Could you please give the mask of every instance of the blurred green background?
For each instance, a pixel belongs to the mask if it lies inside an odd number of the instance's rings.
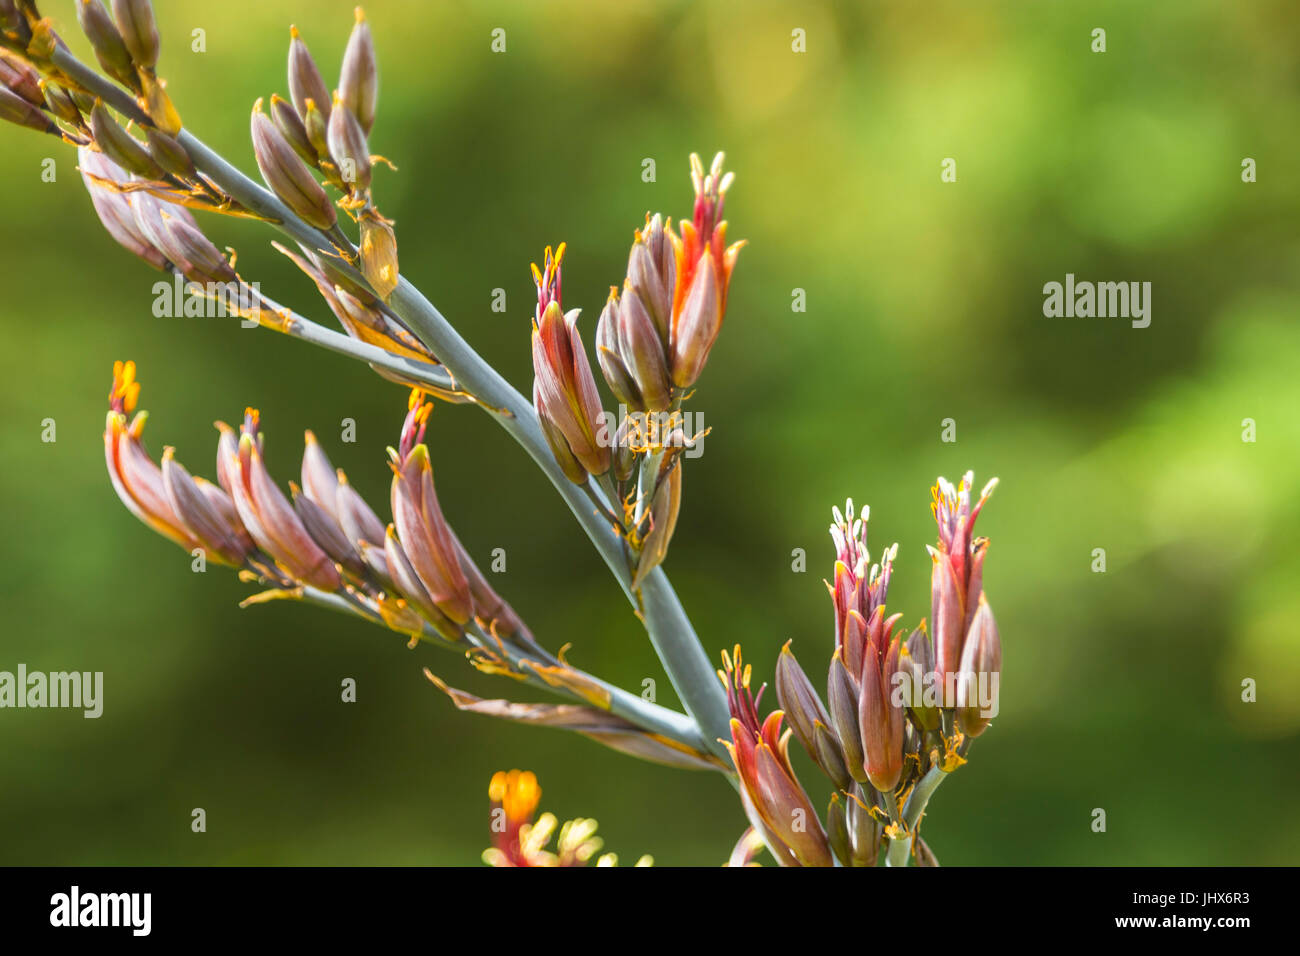
[[[376,172],[378,203],[397,223],[402,269],[516,387],[529,387],[530,260],[566,239],[565,304],[585,306],[587,335],[646,209],[689,215],[688,152],[725,149],[738,177],[727,206],[734,236],[748,238],[732,287],[727,324],[692,405],[713,430],[688,472],[684,509],[667,568],[712,657],[736,641],[764,676],[789,638],[810,674],[820,672],[834,642],[823,578],[831,575],[830,507],[850,496],[872,507],[872,550],[902,542],[890,603],[913,624],[928,612],[929,487],[937,474],[1002,478],[980,526],[993,542],[984,582],[1005,642],[1002,715],[932,802],[925,835],[944,864],[1292,864],[1300,862],[1300,579],[1298,259],[1300,105],[1291,3],[514,3],[373,1],[367,8],[381,59],[381,110],[371,145],[401,168]],[[486,783],[494,769],[532,768],[559,816],[593,815],[625,863],[648,851],[662,864],[719,864],[745,825],[734,794],[720,778],[645,765],[575,737],[460,714],[421,676],[422,665],[488,697],[514,690],[441,653],[319,609],[280,603],[240,611],[246,588],[220,568],[195,576],[188,555],[148,531],[117,502],[104,471],[100,436],[113,359],[138,361],[153,453],[171,443],[191,470],[212,476],[214,421],[261,408],[272,472],[296,479],[302,429],[315,429],[335,463],[386,514],[385,446],[396,440],[406,394],[355,362],[221,320],[152,317],[152,273],[101,232],[66,147],[4,126],[0,399],[4,518],[0,670],[103,670],[106,708],[98,721],[74,711],[0,710],[0,863],[474,863],[488,840]],[[574,662],[633,690],[653,677],[666,704],[672,691],[630,611],[555,493],[505,435],[474,409],[439,406],[429,429],[444,509],[476,557],[505,547],[509,570],[495,582],[552,648],[572,640]],[[350,2],[161,2],[162,73],[189,128],[253,173],[247,115],[255,97],[283,93],[288,24],[296,23],[331,80],[352,22]],[[1042,286],[1070,272],[1081,279],[1153,282],[1152,324],[1042,316]],[[329,314],[259,225],[201,216],[213,240],[238,248],[241,273],[322,322]],[[70,0],[42,5],[83,54]],[[344,677],[357,679],[358,703],[339,702]],[[826,793],[805,760],[802,777],[820,802]],[[1241,182],[1242,158],[1258,161],[1258,183]],[[340,442],[341,419],[357,420],[357,443]],[[207,833],[190,832],[193,807],[207,810]],[[1093,28],[1107,29],[1107,53],[1090,52]],[[808,573],[791,572],[792,549],[808,551]],[[958,442],[940,442],[942,419],[956,419]],[[1258,702],[1241,702],[1242,679],[1258,681]],[[944,158],[957,160],[957,183],[939,181]],[[1093,808],[1107,810],[1107,833],[1091,832]],[[489,51],[495,27],[506,29],[507,53]],[[41,442],[42,419],[57,420],[57,442]],[[1092,573],[1092,549],[1106,548],[1107,572]],[[507,313],[491,312],[493,289],[507,290]],[[46,156],[57,158],[57,182],[39,178]],[[806,290],[807,312],[791,312],[792,289]],[[206,30],[206,53],[191,52],[192,29]],[[1257,422],[1258,442],[1242,442],[1242,419]],[[791,52],[793,29],[806,30],[806,53]],[[642,182],[643,159],[656,160],[657,182]]]

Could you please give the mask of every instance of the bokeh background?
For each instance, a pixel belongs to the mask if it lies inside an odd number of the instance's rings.
[[[1300,120],[1294,7],[1287,3],[592,3],[372,2],[368,6],[383,75],[374,147],[401,168],[376,172],[378,201],[397,222],[402,268],[517,387],[529,386],[530,263],[547,243],[568,240],[565,297],[593,322],[646,209],[689,214],[688,152],[725,149],[738,178],[728,204],[734,237],[746,237],[723,333],[693,404],[713,430],[687,476],[684,510],[667,568],[712,657],[739,640],[760,675],[788,639],[812,673],[831,652],[829,508],[849,495],[871,506],[874,549],[902,542],[890,603],[913,623],[928,613],[929,486],[937,474],[1002,478],[980,528],[993,539],[985,583],[1005,641],[1002,715],[932,802],[925,836],[945,864],[1293,864],[1300,861],[1300,588],[1298,241]],[[575,737],[458,714],[421,676],[423,665],[480,694],[511,692],[452,657],[321,610],[281,603],[240,611],[246,588],[220,569],[194,575],[187,555],[146,530],[116,501],[104,472],[100,435],[113,359],[139,362],[150,442],[211,477],[216,420],[262,409],[273,472],[295,478],[303,428],[315,428],[334,460],[380,508],[406,394],[350,360],[219,320],[152,317],[152,273],[99,230],[68,150],[25,130],[2,128],[0,500],[4,502],[1,669],[104,671],[105,715],[88,721],[75,711],[0,710],[0,863],[474,864],[488,839],[486,783],[494,769],[532,768],[560,817],[591,815],[626,863],[649,851],[663,864],[719,864],[745,824],[733,793],[719,777],[643,765]],[[430,427],[443,507],[479,560],[505,547],[509,570],[496,583],[551,647],[572,640],[574,662],[634,690],[653,677],[666,704],[673,694],[635,619],[555,493],[503,433],[474,409],[442,407]],[[297,23],[328,78],[335,75],[352,16],[344,0],[165,0],[161,70],[189,127],[252,173],[246,118],[254,98],[285,90],[287,25]],[[1121,320],[1044,318],[1041,286],[1070,272],[1082,279],[1151,281],[1154,320],[1142,331]],[[206,217],[212,238],[238,248],[241,273],[306,313],[328,318],[307,281],[269,247],[268,228]],[[69,0],[44,3],[76,50],[85,52]],[[356,678],[359,701],[340,703],[342,678]],[[1242,158],[1258,161],[1258,183],[1241,182]],[[357,420],[357,442],[339,441],[341,419]],[[207,833],[190,832],[193,807],[207,810]],[[1107,29],[1107,53],[1090,52],[1093,28]],[[942,419],[956,419],[957,443],[940,442]],[[944,158],[957,160],[957,183],[939,181]],[[495,27],[506,29],[507,53],[489,51]],[[507,313],[490,311],[493,289],[507,290]],[[42,419],[57,420],[57,442],[41,442]],[[39,178],[46,156],[57,158],[57,182]],[[206,53],[190,52],[193,28],[206,30]],[[1091,831],[1093,808],[1106,809],[1107,833]],[[1106,548],[1107,572],[1091,571],[1093,548]],[[808,572],[792,572],[794,548],[808,551]],[[1257,681],[1258,701],[1242,702],[1242,679]],[[793,29],[806,30],[806,53],[791,52]],[[806,290],[807,312],[792,312],[792,290]]]

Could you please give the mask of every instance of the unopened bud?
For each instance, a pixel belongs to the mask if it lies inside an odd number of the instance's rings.
[[[371,165],[367,148],[366,135],[354,114],[342,104],[340,100],[336,100],[328,120],[327,131],[327,141],[329,152],[340,172],[340,176],[350,192],[363,192],[369,188],[371,180]]]
[[[373,510],[361,496],[348,482],[341,469],[338,473],[338,485],[336,491],[336,508],[339,521],[350,541],[354,542],[363,541],[373,545],[382,545],[384,538],[384,527]]]
[[[115,241],[156,269],[163,270],[167,265],[166,257],[141,230],[134,213],[132,197],[101,184],[93,177],[110,182],[125,182],[129,175],[101,153],[84,146],[78,148],[78,163],[95,211],[107,232]]]
[[[149,145],[149,153],[163,169],[183,180],[196,180],[198,175],[193,162],[188,153],[175,138],[154,127],[146,127],[145,132]]]
[[[302,115],[303,125],[309,141],[317,153],[317,160],[312,163],[317,164],[320,158],[325,158],[329,156],[328,138],[328,124],[327,115],[329,108],[329,101],[322,101],[325,112],[317,105],[317,101],[312,98],[308,98],[305,103],[305,108]]]
[[[58,128],[49,115],[23,98],[6,88],[0,88],[0,119],[39,131],[59,135]]]
[[[133,89],[138,83],[131,56],[112,18],[99,0],[75,0],[77,17],[83,31],[89,40],[97,58],[106,73]]]
[[[664,411],[669,407],[671,400],[671,384],[663,347],[653,322],[638,293],[628,288],[621,300],[619,312],[618,335],[622,356],[638,387],[645,409],[651,411]]]
[[[622,357],[618,334],[619,314],[620,305],[616,290],[612,290],[598,320],[595,339],[597,357],[604,379],[618,401],[633,409],[643,408],[639,390],[631,373]]]
[[[860,783],[866,783],[865,756],[861,742],[858,711],[858,692],[850,675],[841,658],[841,652],[837,648],[830,663],[827,687],[830,724],[842,748],[847,771],[853,779]]]
[[[926,683],[933,680],[934,656],[928,634],[923,626],[917,628],[901,648],[899,662],[900,671],[907,675],[906,686],[910,696],[907,704],[913,716],[923,729],[930,731],[938,730],[940,723],[940,711],[938,707],[925,705],[924,700]]]
[[[337,218],[335,210],[324,189],[282,134],[262,110],[262,102],[259,98],[254,107],[251,120],[251,133],[256,161],[266,183],[291,210],[306,222],[320,229],[328,229],[334,226]]]
[[[307,532],[328,556],[356,576],[364,573],[365,565],[353,544],[349,541],[333,516],[308,496],[295,483],[290,482],[294,509]]]
[[[535,379],[533,393],[535,410],[538,416],[540,426],[544,437],[562,471],[569,480],[580,485],[587,481],[588,473],[571,449],[562,431],[557,427],[543,401],[538,383]]]
[[[646,228],[638,232],[629,256],[626,284],[640,294],[664,345],[668,344],[676,270],[673,249],[666,236],[661,215],[657,214],[647,221]]]
[[[342,103],[355,117],[366,136],[370,133],[375,120],[378,86],[376,58],[370,29],[361,7],[355,9],[356,22],[345,50],[340,77],[339,92]]]
[[[40,74],[24,61],[0,48],[0,88],[5,88],[33,106],[39,107],[43,105],[44,98],[40,85]]]
[[[112,0],[112,7],[119,34],[135,65],[148,69],[156,66],[160,45],[159,37],[150,0]]]
[[[89,125],[96,144],[109,159],[126,170],[151,180],[161,179],[166,175],[165,171],[140,143],[113,119],[105,105],[98,101],[90,113]]]
[[[317,108],[327,119],[331,102],[328,89],[306,45],[303,41],[296,27],[291,27],[291,40],[288,58],[288,82],[292,102],[301,115],[306,118],[308,100],[313,100]]]
[[[82,126],[82,114],[67,90],[57,84],[43,79],[40,83],[40,87],[45,97],[45,103],[50,113],[67,123],[77,126]]]
[[[269,112],[274,123],[299,156],[311,167],[317,167],[319,162],[319,153],[308,136],[305,125],[292,104],[276,94],[271,99]]]
[[[977,609],[966,638],[957,685],[957,719],[959,729],[969,737],[977,737],[986,730],[997,709],[1002,654],[999,633],[990,607],[981,592]]]
[[[852,846],[849,832],[844,804],[838,793],[833,793],[830,802],[827,813],[827,840],[841,865],[846,866],[852,865]]]
[[[712,256],[706,251],[700,257],[689,292],[673,327],[671,343],[674,384],[685,389],[695,382],[703,368],[721,325],[722,318],[716,270]]]

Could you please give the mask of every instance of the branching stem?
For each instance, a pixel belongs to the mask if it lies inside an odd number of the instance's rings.
[[[728,735],[728,714],[724,694],[705,651],[662,569],[656,569],[641,583],[639,603],[633,590],[620,536],[592,511],[584,493],[564,476],[547,446],[531,404],[469,346],[437,309],[403,276],[387,304],[431,350],[463,389],[474,395],[480,404],[518,442],[552,482],[596,548],[633,606],[641,609],[643,622],[662,665],[698,730],[691,743],[728,759],[718,739]],[[298,218],[273,194],[248,177],[184,128],[177,137],[198,169],[235,201],[271,221],[280,230],[311,248],[332,256],[336,241]],[[53,54],[53,62],[64,74],[137,123],[153,125],[127,93],[77,59],[66,46],[60,45]],[[358,283],[367,284],[353,263],[334,258],[332,265]]]

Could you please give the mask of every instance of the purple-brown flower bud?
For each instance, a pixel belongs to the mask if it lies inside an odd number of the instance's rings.
[[[205,285],[231,285],[238,282],[238,277],[230,263],[216,246],[202,233],[189,215],[178,215],[176,211],[182,208],[164,203],[160,213],[163,227],[162,247],[174,264],[181,268],[186,278]]]
[[[726,195],[734,176],[722,172],[723,154],[718,153],[706,175],[697,154],[691,156],[692,179],[696,194],[693,220],[681,222],[681,236],[668,232],[674,249],[676,274],[669,342],[673,383],[682,389],[693,385],[702,370],[722,324],[731,274],[743,241],[725,246],[727,223],[721,219]]]
[[[0,0],[0,32],[9,35],[5,38],[10,42],[16,41],[21,45],[25,45],[31,38],[31,31],[24,13],[20,10],[14,0]]]
[[[198,178],[197,171],[191,158],[183,146],[174,138],[154,127],[146,127],[145,132],[149,145],[149,152],[156,162],[168,172],[184,180],[194,180]]]
[[[784,710],[794,734],[814,761],[839,789],[847,789],[851,783],[839,745],[827,730],[832,722],[819,696],[791,651],[787,640],[778,658],[775,676],[775,686],[779,702]]]
[[[137,66],[148,69],[156,65],[160,47],[159,37],[150,0],[112,0],[112,8],[118,32],[133,61]]]
[[[309,136],[303,121],[292,104],[275,93],[271,98],[269,112],[274,123],[297,154],[312,168],[317,168],[319,164],[319,153]]]
[[[947,673],[955,671],[959,663],[963,637],[962,625],[963,611],[957,582],[954,577],[952,566],[942,553],[931,548],[930,553],[932,559],[931,608],[931,624],[934,633],[935,651],[935,670],[938,680],[945,681]]]
[[[830,725],[842,748],[846,768],[851,777],[860,783],[867,783],[866,758],[862,745],[858,709],[859,685],[844,664],[841,649],[834,652],[829,668],[827,688]]]
[[[140,438],[148,415],[140,411],[128,424],[127,418],[134,410],[138,400],[139,384],[136,380],[134,361],[114,363],[114,378],[104,436],[106,464],[114,489],[125,506],[138,518],[152,529],[189,551],[200,545],[177,514],[168,499],[161,470],[149,457]]]
[[[642,405],[641,395],[634,378],[624,358],[618,333],[619,321],[619,302],[616,288],[612,288],[598,321],[595,342],[598,363],[607,384],[617,400],[632,409],[640,409]]]
[[[427,446],[423,444],[424,431],[432,405],[422,402],[422,393],[413,389],[401,440],[390,464],[394,473],[390,496],[392,513],[402,549],[437,609],[458,625],[464,625],[473,615],[473,601],[467,580],[461,567],[455,538],[447,524],[438,503]]]
[[[0,88],[6,89],[33,106],[40,108],[45,100],[40,86],[40,74],[27,63],[0,48]]]
[[[125,85],[135,88],[138,83],[131,56],[114,22],[100,0],[76,0],[77,17],[83,31],[89,40],[97,58],[106,73]]]
[[[842,866],[852,866],[852,844],[849,832],[844,802],[838,793],[832,793],[827,813],[827,839],[837,859]]]
[[[886,630],[880,640],[873,639],[868,645],[862,678],[859,702],[859,723],[865,758],[865,768],[869,780],[876,789],[888,795],[898,786],[903,766],[903,733],[905,718],[904,710],[894,699],[894,676],[898,670],[900,638],[890,639]]]
[[[337,493],[339,482],[338,474],[312,431],[308,430],[304,434],[304,451],[301,463],[300,473],[302,490],[316,505],[323,509],[335,520],[339,520]],[[374,543],[382,543],[382,533]]]
[[[572,454],[589,474],[602,475],[611,469],[610,443],[597,441],[597,426],[602,414],[598,390],[577,328],[578,310],[564,314],[561,305],[561,264],[565,248],[562,243],[556,253],[547,248],[544,269],[532,268],[538,291],[538,302],[532,337],[532,352],[536,392],[540,399],[539,415],[546,415],[550,425],[563,436]]]
[[[940,725],[940,708],[926,703],[927,685],[934,681],[934,651],[923,621],[900,649],[899,670],[907,675],[905,686],[908,693],[907,704],[914,719],[926,731],[936,731]],[[939,693],[942,689],[936,686],[932,692]]]
[[[1002,652],[998,630],[990,607],[981,592],[969,632],[966,637],[957,686],[957,724],[962,733],[975,738],[983,733],[997,712]]]
[[[781,734],[782,711],[775,711],[761,721],[756,710],[763,694],[761,688],[757,698],[750,691],[750,670],[742,666],[738,645],[732,656],[723,655],[724,669],[718,672],[726,690],[731,714],[731,743],[724,742],[731,756],[741,783],[746,810],[751,813],[751,821],[764,835],[770,849],[783,865],[833,866],[832,851],[815,809],[798,781],[788,757],[788,734]]]
[[[395,462],[392,490],[392,510],[402,549],[437,608],[458,625],[464,625],[473,615],[472,597],[460,563],[454,540],[443,516],[437,500],[427,446],[419,443],[400,464]]]
[[[339,93],[343,105],[355,116],[364,134],[369,135],[375,121],[378,87],[377,63],[371,32],[361,7],[355,9],[356,21],[345,50],[340,74]]]
[[[223,492],[209,485],[207,491],[174,457],[174,449],[169,447],[164,450],[161,467],[164,491],[173,511],[191,534],[214,559],[234,567],[242,567],[254,549],[254,544],[241,527],[236,532],[229,520],[228,513],[215,506],[211,496],[213,492],[224,496]]]
[[[303,125],[309,141],[317,153],[317,160],[312,162],[313,166],[318,165],[318,160],[329,158],[328,135],[328,120],[327,116],[329,105],[325,100],[323,111],[314,98],[307,98],[302,117]]]
[[[569,480],[580,485],[587,481],[588,473],[571,449],[564,435],[555,424],[541,397],[540,386],[535,378],[533,390],[534,407],[537,414],[541,431],[558,465]]]
[[[876,865],[882,834],[882,826],[870,811],[855,795],[847,801],[847,822],[852,844],[852,865],[856,867],[872,867]]]
[[[619,349],[625,365],[636,384],[641,400],[636,410],[666,411],[671,403],[672,386],[662,343],[652,320],[639,294],[626,288],[617,313],[618,319],[617,334]]]
[[[932,490],[932,513],[937,523],[939,536],[938,549],[930,548],[934,566],[932,580],[932,624],[936,653],[936,671],[941,681],[958,667],[962,656],[963,643],[975,613],[982,587],[984,555],[987,541],[973,537],[974,526],[981,510],[997,485],[996,477],[985,486],[977,502],[972,506],[971,497],[974,475],[968,471],[957,487],[940,476]]]
[[[163,179],[167,173],[140,143],[114,120],[102,102],[97,102],[90,112],[89,125],[96,144],[103,153],[116,164],[129,171],[150,180]]]
[[[262,100],[258,99],[254,107],[251,118],[251,134],[256,162],[267,184],[292,211],[305,221],[319,229],[328,229],[335,225],[337,214],[324,189],[273,122],[262,111]]]
[[[291,40],[288,57],[288,81],[291,100],[301,116],[306,119],[308,109],[306,101],[311,100],[324,119],[328,119],[331,101],[329,91],[306,45],[295,26],[291,26]]]
[[[333,515],[302,491],[296,483],[290,482],[294,510],[310,536],[330,558],[354,575],[362,575],[366,567],[356,547],[347,537]]]
[[[676,274],[675,254],[660,215],[647,216],[645,229],[637,231],[630,254],[625,284],[640,296],[658,332],[662,345],[667,346],[669,342]]]
[[[78,162],[86,188],[96,213],[105,229],[115,241],[156,269],[166,269],[168,262],[164,254],[153,245],[137,223],[134,211],[134,202],[140,194],[132,196],[114,190],[96,181],[96,177],[101,180],[120,183],[125,182],[129,177],[127,173],[102,154],[84,146],[78,148]]]
[[[352,543],[364,542],[374,546],[382,546],[385,536],[385,528],[374,511],[355,489],[349,483],[342,469],[337,471],[338,483],[336,494],[336,514],[344,531]]]
[[[143,236],[183,275],[192,282],[205,286],[212,284],[234,287],[239,278],[233,268],[213,243],[200,231],[191,213],[184,207],[164,201],[146,192],[139,191],[130,194],[131,210],[137,227]],[[245,291],[241,287],[236,290],[242,297]]]
[[[330,153],[339,171],[339,175],[350,191],[363,192],[369,188],[371,181],[371,167],[365,131],[351,110],[344,107],[340,99],[336,98],[327,123],[327,142]]]
[[[501,638],[510,638],[518,634],[527,637],[527,629],[513,608],[494,590],[455,533],[451,530],[451,536],[457,551],[460,565],[468,583],[473,601],[475,616],[482,621],[485,629]]]
[[[384,537],[384,553],[389,574],[402,598],[423,617],[434,626],[438,633],[450,640],[456,640],[464,636],[461,628],[440,611],[414,569],[399,541],[394,526],[390,524]]]
[[[51,115],[76,127],[82,127],[84,123],[81,112],[69,91],[58,84],[42,78],[40,82],[40,88],[44,96],[45,107]]]
[[[343,582],[328,554],[316,544],[288,500],[271,479],[262,459],[259,414],[251,407],[246,413],[236,451],[223,463],[230,485],[229,491],[241,521],[259,547],[274,559],[293,579],[325,591],[336,591]]]

